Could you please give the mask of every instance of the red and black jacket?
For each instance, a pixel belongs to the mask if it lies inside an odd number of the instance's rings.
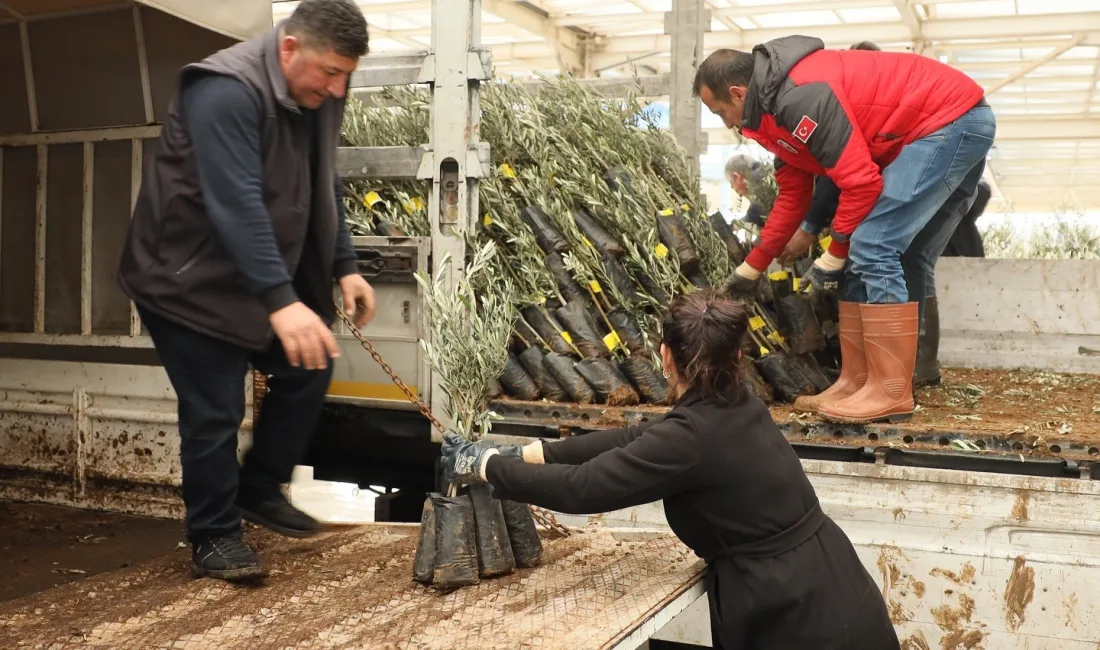
[[[745,260],[760,271],[782,252],[810,206],[815,175],[827,175],[842,192],[831,230],[849,236],[872,209],[882,190],[881,170],[895,159],[903,146],[939,130],[977,105],[984,95],[983,89],[965,74],[936,60],[916,54],[855,50],[825,50],[821,39],[792,35],[754,47],[755,66],[744,106],[742,133],[774,154],[779,193],[761,236],[761,241]],[[829,252],[845,258],[848,244],[834,239]]]

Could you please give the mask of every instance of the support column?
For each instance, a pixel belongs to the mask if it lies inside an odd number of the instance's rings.
[[[698,159],[707,146],[706,136],[701,129],[701,110],[699,102],[692,94],[692,87],[697,69],[703,58],[703,33],[710,30],[711,12],[704,7],[704,0],[672,0],[672,11],[665,14],[665,33],[671,35],[670,100],[670,124],[672,132],[677,141],[694,161],[694,167],[698,170]]]
[[[432,0],[432,48],[426,66],[431,65],[432,95],[430,114],[429,142],[430,170],[422,169],[421,178],[432,178],[428,209],[432,232],[432,263],[434,272],[446,253],[451,254],[451,270],[449,281],[453,286],[464,269],[465,251],[462,236],[478,213],[478,178],[482,173],[476,154],[480,117],[477,85],[484,75],[479,57],[490,55],[479,50],[481,25],[481,0]],[[432,410],[445,426],[450,427],[454,424],[446,415],[445,397],[440,378],[432,371],[430,405]],[[432,430],[433,439],[441,440],[440,433]]]

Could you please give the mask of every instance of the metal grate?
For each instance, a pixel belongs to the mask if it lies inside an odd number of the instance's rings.
[[[263,649],[273,648],[468,649],[523,648],[606,648],[700,579],[703,564],[670,534],[641,541],[619,541],[606,530],[580,530],[571,537],[545,540],[544,565],[445,594],[413,583],[410,570],[416,543],[415,526],[404,535],[379,526],[321,535],[307,541],[278,538],[261,531],[250,538],[273,566],[265,587],[236,586],[214,580],[189,578],[186,551],[147,564],[66,585],[28,598],[0,604],[0,647],[63,650],[82,648]]]

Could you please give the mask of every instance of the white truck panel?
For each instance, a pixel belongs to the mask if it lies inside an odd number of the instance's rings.
[[[910,643],[906,648],[983,648],[1002,650],[1033,650],[1044,648],[1095,650],[1100,642],[1100,530],[1100,482],[1075,479],[1059,479],[803,460],[804,465],[825,510],[850,537],[869,572],[883,590],[899,635]],[[612,527],[667,526],[660,504],[647,505],[588,518],[558,514],[559,521],[577,526],[593,520]],[[688,609],[653,638],[699,644],[710,624],[706,608],[698,605]]]
[[[1060,372],[1100,373],[1100,264],[1093,260],[1005,260],[955,257],[941,259],[937,266],[937,288],[941,326],[940,362],[950,366],[965,367],[1045,369]],[[1004,278],[1013,278],[1010,285],[1005,285]]]
[[[22,500],[167,517],[182,517],[182,505],[175,490],[180,484],[179,441],[176,397],[162,366],[136,366],[15,359],[0,359],[0,469],[9,475],[0,482],[0,499]],[[250,445],[252,421],[248,407],[237,447],[240,454]],[[246,378],[245,404],[251,404],[251,382]]]

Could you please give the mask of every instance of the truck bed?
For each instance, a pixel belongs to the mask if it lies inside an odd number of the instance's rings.
[[[792,443],[841,446],[880,447],[1077,460],[1100,461],[1100,376],[1088,374],[1057,374],[1048,372],[945,368],[940,387],[918,389],[918,408],[912,420],[896,425],[836,425],[813,415],[797,414],[786,403],[771,407],[774,418]],[[632,424],[663,413],[666,408],[586,406],[540,402],[523,402],[505,399],[493,402],[493,409],[503,417],[503,427],[539,427],[563,434]]]
[[[233,585],[210,579],[194,580],[189,573],[189,550],[0,604],[0,648],[30,647],[57,650],[94,647],[264,650],[270,648],[437,648],[481,650],[495,648],[539,647],[560,649],[635,647],[655,629],[702,595],[702,563],[669,533],[613,531],[590,528],[564,539],[544,539],[544,565],[447,593],[418,585],[410,577],[418,525],[379,524],[327,532],[308,540],[293,540],[258,531],[249,536],[273,569],[263,587]]]

